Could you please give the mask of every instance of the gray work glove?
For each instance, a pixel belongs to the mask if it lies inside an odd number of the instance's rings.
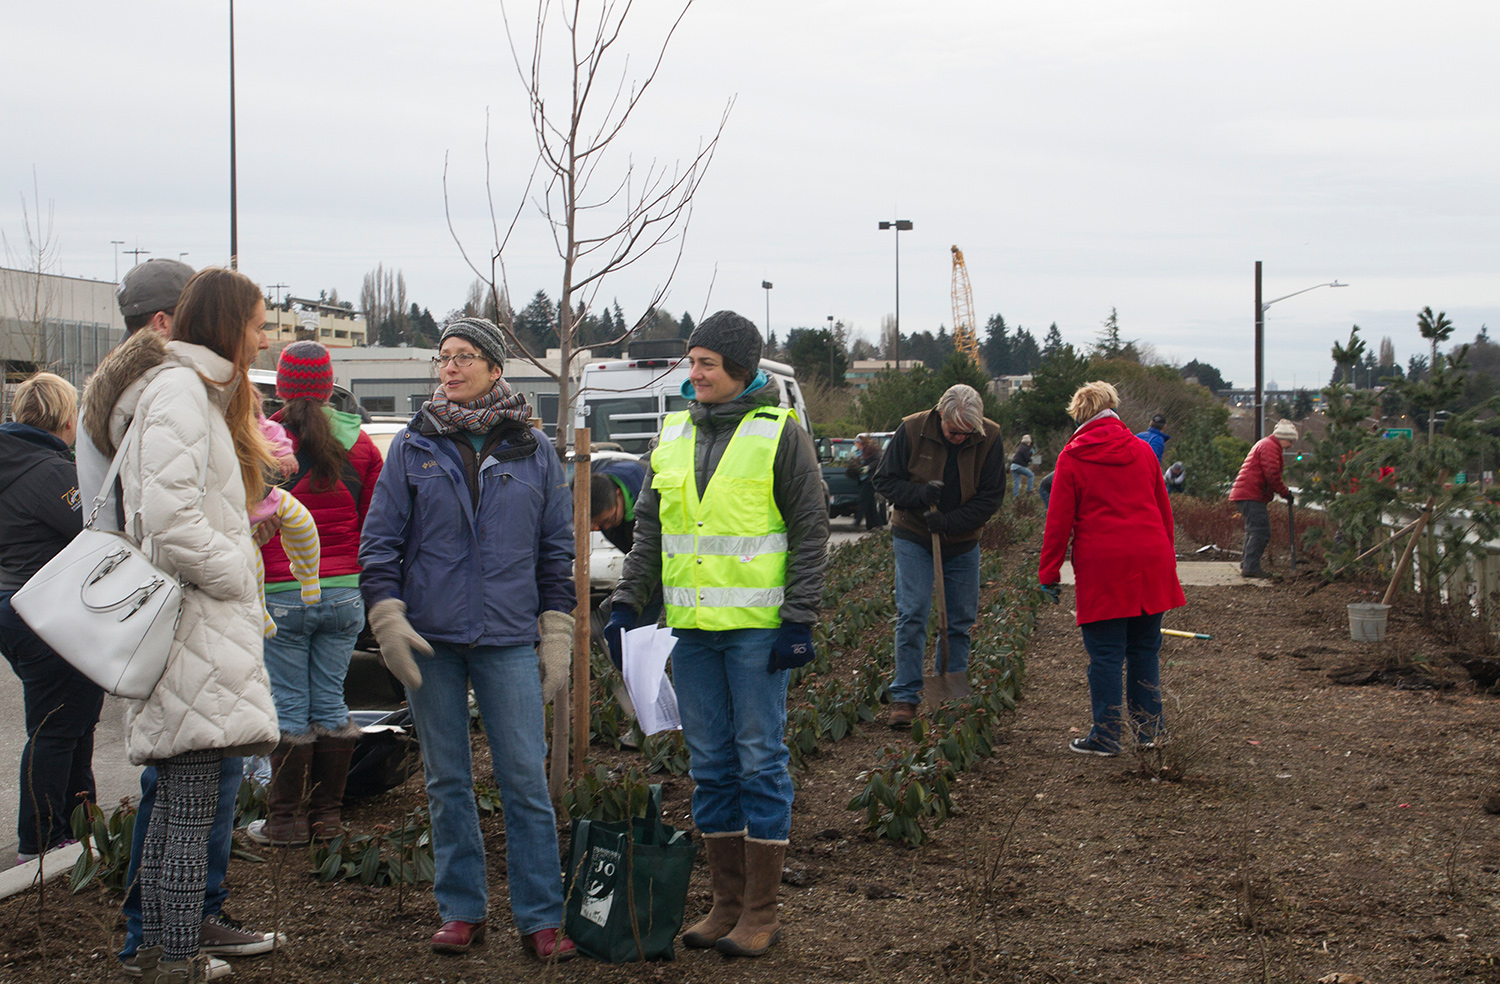
[[[565,612],[550,610],[542,613],[539,620],[540,643],[539,656],[543,702],[550,702],[566,694],[569,681],[575,621],[573,616]]]
[[[380,648],[382,660],[389,671],[405,686],[413,690],[421,688],[422,676],[413,655],[414,649],[430,657],[433,653],[432,646],[414,630],[406,616],[406,606],[403,600],[388,597],[368,608],[367,617]]]

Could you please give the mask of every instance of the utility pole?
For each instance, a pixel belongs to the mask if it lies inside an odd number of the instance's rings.
[[[237,162],[236,139],[235,88],[234,0],[229,0],[229,66],[230,84],[229,88],[230,102],[230,198],[230,269],[237,270],[238,251],[237,240]]]
[[[1257,443],[1264,437],[1263,384],[1263,364],[1264,320],[1265,307],[1262,303],[1262,261],[1256,260],[1254,267],[1254,294],[1255,310],[1254,333],[1254,420],[1253,443]]]
[[[772,281],[763,280],[761,286],[766,292],[766,342],[769,347],[771,331],[769,316],[769,304],[770,292],[773,287]]]
[[[122,251],[128,255],[132,255],[134,259],[133,260],[132,266],[137,265],[140,263],[139,257],[142,255],[149,255],[150,251],[137,248],[132,250]]]
[[[115,247],[114,256],[114,280],[117,285],[120,281],[118,267],[118,261],[119,253],[118,246],[124,244],[124,241],[111,240],[111,244]]]

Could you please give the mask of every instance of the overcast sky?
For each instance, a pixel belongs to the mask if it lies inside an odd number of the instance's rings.
[[[1253,262],[1264,260],[1267,300],[1337,278],[1349,287],[1315,290],[1273,306],[1267,315],[1267,382],[1320,386],[1331,372],[1329,348],[1357,322],[1373,350],[1389,334],[1401,360],[1426,348],[1414,326],[1424,304],[1449,313],[1459,342],[1500,321],[1499,4],[1475,2],[1086,2],[723,0],[695,5],[673,39],[656,83],[597,185],[619,178],[626,162],[687,160],[735,100],[715,161],[701,189],[666,308],[674,313],[733,308],[763,324],[769,279],[771,328],[823,327],[830,313],[872,339],[895,303],[895,236],[876,227],[883,218],[913,221],[900,240],[901,321],[906,332],[952,325],[950,244],[964,249],[980,324],[996,312],[1040,336],[1056,320],[1066,341],[1088,345],[1113,306],[1123,331],[1171,361],[1206,360],[1239,386],[1252,384]],[[404,271],[410,298],[440,316],[461,303],[472,280],[444,220],[444,160],[459,234],[481,256],[488,238],[483,132],[489,111],[492,190],[501,213],[512,211],[531,171],[536,149],[497,3],[466,0],[325,2],[244,0],[236,7],[240,269],[303,296],[331,288],[356,302],[363,274],[379,263]],[[199,266],[227,261],[229,250],[227,3],[204,0],[1,2],[7,43],[0,64],[0,229],[24,266],[22,198],[51,202],[59,273],[114,280],[116,241]],[[528,211],[506,253],[512,296],[558,295],[562,272],[545,225]],[[667,273],[667,255],[619,274],[602,292],[634,319]],[[666,23],[667,0],[637,0],[629,75],[640,76]],[[535,8],[515,3],[509,11],[527,39]]]

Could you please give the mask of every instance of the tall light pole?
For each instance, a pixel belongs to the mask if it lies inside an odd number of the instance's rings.
[[[115,273],[114,280],[117,285],[120,280],[118,269],[118,261],[119,253],[118,246],[124,244],[124,241],[111,240],[111,244],[115,247],[114,254],[114,267]]]
[[[1264,435],[1265,423],[1263,379],[1264,375],[1264,316],[1267,309],[1272,305],[1288,298],[1322,287],[1344,287],[1348,285],[1335,280],[1314,285],[1268,301],[1262,301],[1262,261],[1256,261],[1254,272],[1255,314],[1254,353],[1255,364],[1254,431],[1254,441],[1258,442]]]
[[[230,148],[230,268],[237,270],[238,249],[237,244],[237,164],[235,98],[234,0],[229,0],[229,42]]]
[[[829,351],[829,386],[834,385],[834,347],[835,343],[834,328],[834,315],[827,315],[829,341],[828,339]]]
[[[890,221],[879,221],[880,230],[894,229],[896,237],[895,252],[895,364],[897,371],[901,369],[900,352],[900,346],[901,336],[899,314],[899,231],[910,231],[913,227],[913,223],[908,220],[897,220]]]
[[[770,342],[771,331],[769,316],[769,302],[770,292],[773,287],[772,281],[763,280],[761,286],[766,292],[766,338],[768,346]]]

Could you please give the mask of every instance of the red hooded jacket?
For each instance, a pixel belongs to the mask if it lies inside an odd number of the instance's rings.
[[[1057,458],[1039,566],[1041,584],[1057,584],[1070,539],[1075,576],[1078,623],[1159,613],[1186,603],[1177,575],[1172,510],[1153,449],[1139,439],[1115,416],[1096,419],[1080,427]]]
[[[1277,438],[1268,435],[1254,445],[1244,461],[1234,483],[1229,497],[1231,501],[1249,501],[1270,502],[1275,494],[1288,495],[1289,491],[1282,478],[1284,461],[1283,448]]]

